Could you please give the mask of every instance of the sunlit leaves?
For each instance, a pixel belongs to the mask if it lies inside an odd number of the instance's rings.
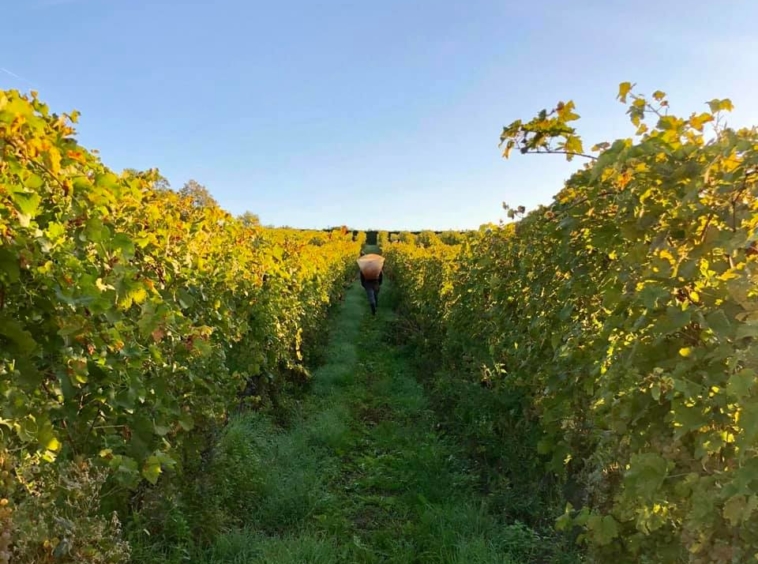
[[[183,197],[168,189],[157,170],[115,174],[71,137],[78,113],[51,115],[42,103],[13,91],[0,91],[0,147],[6,147],[0,160],[0,391],[4,399],[1,423],[0,450],[11,448],[19,460],[52,463],[58,458],[100,459],[112,469],[112,478],[119,487],[135,487],[141,479],[154,483],[173,470],[187,435],[222,422],[247,382],[265,377],[268,381],[259,395],[282,393],[302,369],[308,344],[323,327],[328,306],[340,297],[345,281],[352,277],[362,239],[343,229],[331,233],[263,229],[249,221],[236,219],[214,205],[198,205],[199,190]]]
[[[552,111],[543,110],[532,120],[526,123],[518,119],[503,129],[500,140],[504,158],[508,158],[515,147],[522,153],[538,152],[560,152],[566,154],[566,158],[570,160],[583,152],[582,143],[574,128],[567,124],[576,120],[580,117],[575,112],[575,105],[573,101],[558,103]]]
[[[723,111],[729,112],[733,111],[734,107],[730,99],[714,99],[708,102],[708,104],[710,109],[713,114]]]
[[[633,86],[631,82],[622,82],[619,86],[617,98],[623,103],[626,104],[627,100],[627,97]]]
[[[564,143],[558,145],[558,147],[566,151],[568,160],[572,160],[575,155],[583,152],[583,146],[580,138],[574,135],[566,136]]]
[[[14,192],[11,196],[17,207],[23,219],[19,220],[27,225],[29,220],[35,216],[38,210],[41,200],[40,196],[36,193],[22,192]]]
[[[484,386],[502,403],[525,394],[527,399],[517,412],[540,418],[542,437],[535,446],[547,461],[546,469],[586,484],[589,507],[567,512],[560,520],[561,527],[580,526],[594,562],[748,562],[758,551],[758,490],[754,480],[758,467],[758,391],[756,387],[758,303],[755,231],[758,227],[758,132],[752,129],[730,130],[717,114],[733,110],[730,100],[712,99],[706,110],[683,117],[670,112],[665,92],[655,91],[647,98],[626,81],[617,92],[633,125],[633,137],[595,145],[598,157],[572,176],[550,205],[524,215],[505,205],[513,229],[490,228],[479,232],[453,254],[446,247],[419,249],[409,244],[390,244],[387,255],[414,323],[422,327],[430,347],[453,374]],[[574,129],[560,121],[561,104],[553,112],[541,111],[531,120],[516,120],[502,132],[501,143],[506,152],[582,154]],[[510,430],[519,417],[483,409],[482,418],[492,417]],[[486,440],[497,444],[498,434],[482,432]]]
[[[694,114],[689,118],[689,123],[691,127],[698,131],[703,131],[704,124],[714,121],[713,115],[706,113],[702,113],[698,115]]]

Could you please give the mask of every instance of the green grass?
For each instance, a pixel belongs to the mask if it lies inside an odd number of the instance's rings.
[[[579,561],[559,551],[553,538],[545,538],[521,523],[506,521],[497,505],[477,490],[478,476],[461,446],[439,432],[438,420],[403,348],[392,344],[388,336],[396,322],[391,285],[385,284],[381,309],[376,317],[370,315],[363,290],[356,284],[351,288],[333,320],[324,365],[315,370],[312,390],[283,429],[261,414],[247,414],[233,421],[222,434],[211,471],[214,485],[208,495],[216,497],[231,515],[227,532],[214,538],[209,546],[160,557],[161,562],[196,562],[201,564],[306,563],[572,564]]]

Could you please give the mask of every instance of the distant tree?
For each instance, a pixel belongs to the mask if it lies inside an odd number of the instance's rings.
[[[172,190],[169,181],[164,176],[159,176],[158,180],[157,180],[153,186],[154,189],[158,191],[165,191]]]
[[[181,196],[191,198],[192,202],[195,207],[218,207],[218,203],[211,195],[206,187],[194,180],[189,180],[178,192]]]
[[[246,227],[256,227],[261,225],[259,216],[249,211],[247,211],[238,218]]]
[[[157,191],[166,191],[171,189],[169,181],[163,176],[158,173],[157,170],[153,171],[145,171],[147,172],[140,171],[134,168],[126,168],[122,173],[133,176],[138,176],[148,174],[157,173],[157,179],[153,182],[152,188]]]

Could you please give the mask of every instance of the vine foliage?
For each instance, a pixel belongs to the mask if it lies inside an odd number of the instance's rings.
[[[558,519],[558,528],[580,527],[594,561],[725,563],[753,561],[758,550],[758,405],[756,339],[758,335],[758,292],[752,276],[758,258],[758,135],[755,129],[732,129],[725,124],[724,115],[733,108],[730,100],[711,100],[706,111],[685,117],[672,115],[663,91],[648,97],[635,93],[631,83],[622,83],[618,94],[635,129],[632,137],[595,145],[588,154],[571,123],[579,117],[570,101],[527,122],[516,121],[504,128],[501,138],[506,158],[514,148],[524,153],[560,153],[568,158],[585,157],[585,164],[567,182],[551,204],[532,211],[514,224],[484,229],[470,237],[455,253],[441,247],[422,248],[403,243],[387,243],[388,269],[393,272],[417,326],[432,336],[431,344],[463,378],[484,378],[492,394],[523,394],[523,410],[511,417],[535,418],[543,431],[538,447],[549,470],[582,487],[580,494]]]
[[[12,522],[12,508],[59,495],[43,488],[34,476],[70,462],[107,471],[110,492],[128,491],[145,482],[155,484],[168,470],[181,470],[182,448],[186,438],[223,421],[242,390],[255,383],[252,401],[263,402],[289,384],[309,378],[303,363],[303,343],[322,330],[328,305],[340,297],[362,243],[344,230],[329,233],[266,229],[235,218],[210,201],[199,205],[192,197],[160,188],[158,171],[113,173],[96,156],[79,145],[74,137],[77,113],[55,115],[33,92],[31,98],[14,91],[0,91],[0,397],[0,460],[5,469],[2,527],[17,531],[23,524]],[[39,537],[38,550],[60,555],[67,532],[50,525],[58,541]]]

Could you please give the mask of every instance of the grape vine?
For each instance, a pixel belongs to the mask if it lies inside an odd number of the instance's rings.
[[[56,116],[34,93],[29,97],[14,91],[0,91],[0,395],[0,449],[4,491],[0,493],[0,558],[7,560],[14,530],[25,525],[13,522],[14,509],[54,500],[58,491],[44,491],[29,470],[46,473],[68,462],[107,470],[111,487],[130,490],[145,482],[155,484],[165,472],[180,470],[182,443],[194,431],[223,421],[242,390],[252,382],[259,382],[254,400],[263,401],[287,380],[308,378],[303,362],[303,341],[322,330],[328,305],[340,297],[362,243],[344,230],[329,233],[270,230],[243,223],[214,205],[202,206],[172,191],[156,188],[157,171],[114,173],[75,141],[76,112]],[[52,521],[46,530],[36,527],[37,549],[50,556],[73,555],[74,545],[62,545],[68,534]]]
[[[725,563],[754,561],[758,546],[758,486],[754,480],[758,459],[758,392],[756,388],[758,295],[752,275],[758,258],[758,136],[755,129],[729,129],[723,115],[733,108],[729,100],[711,100],[707,111],[686,117],[672,115],[664,92],[647,97],[635,93],[631,84],[623,82],[618,93],[635,128],[634,137],[595,145],[588,154],[571,122],[578,118],[573,103],[563,103],[527,122],[516,121],[504,129],[501,139],[506,158],[512,149],[587,158],[550,205],[536,209],[512,225],[486,227],[456,248],[383,242],[389,271],[396,277],[407,310],[433,350],[442,351],[445,366],[465,377],[481,379],[493,394],[524,394],[524,410],[515,416],[535,418],[543,431],[539,447],[547,470],[582,484],[581,504],[568,506],[557,522],[560,529],[580,528],[594,561]],[[509,208],[517,218],[525,210]]]

